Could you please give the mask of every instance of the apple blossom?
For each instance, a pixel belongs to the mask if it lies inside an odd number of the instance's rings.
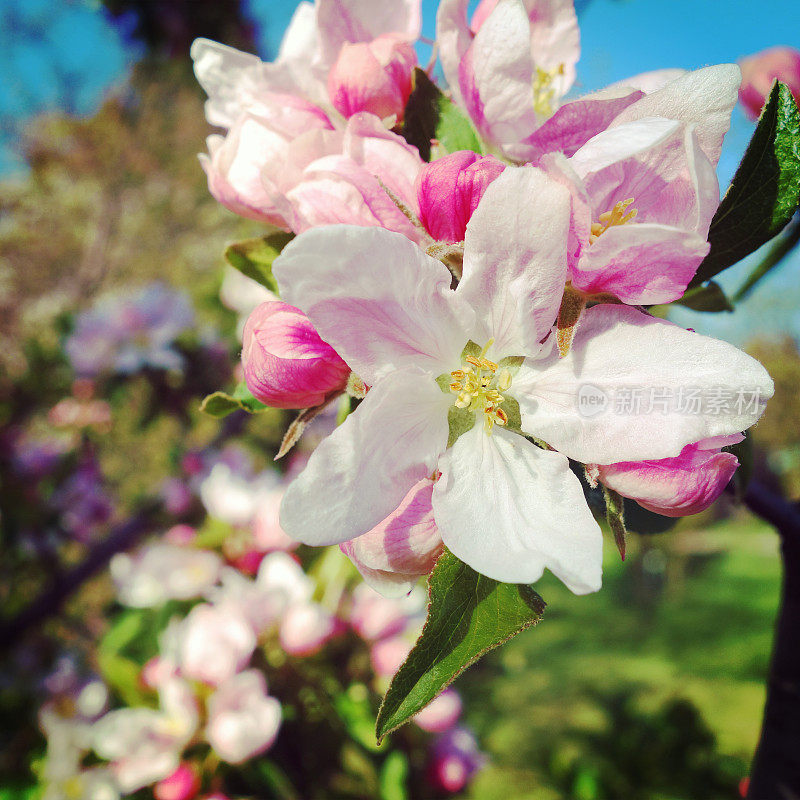
[[[303,409],[321,405],[329,395],[343,391],[351,371],[347,365],[328,344],[322,340],[307,317],[299,310],[283,302],[264,302],[251,313],[244,328],[242,360],[246,384],[255,397],[270,407]]]
[[[405,107],[412,90],[412,73],[417,64],[416,53],[410,43],[395,35],[381,35],[369,43],[345,43],[328,77],[328,88],[332,104],[343,117],[348,118],[359,112],[369,112],[382,119],[392,117],[402,119]]]
[[[404,636],[396,635],[381,640],[373,644],[370,650],[370,658],[372,667],[377,676],[383,678],[391,678],[397,671],[408,656],[414,643]]]
[[[597,478],[606,486],[624,496],[635,500],[646,509],[668,517],[678,517],[698,513],[709,507],[722,493],[740,463],[733,453],[723,452],[722,448],[738,443],[744,438],[740,433],[729,436],[712,438],[688,445],[675,457],[665,459],[611,464],[589,468],[589,474]]]
[[[425,608],[424,593],[413,591],[402,598],[388,598],[379,594],[366,583],[360,583],[352,592],[352,602],[348,618],[355,631],[367,641],[375,641],[394,636],[404,631],[413,619],[422,615]]]
[[[111,762],[111,768],[121,790],[127,794],[167,777],[178,768],[181,753],[194,736],[198,722],[197,702],[187,684],[179,679],[172,679],[162,686],[159,693],[160,708],[125,708],[110,712],[93,725],[93,747],[98,756]]]
[[[429,574],[443,550],[442,540],[433,518],[432,497],[434,482],[424,478],[413,486],[395,511],[370,531],[352,540],[340,544],[340,548],[352,561],[366,581],[373,589],[388,597],[406,595],[420,576]]]
[[[631,305],[666,303],[680,298],[709,249],[708,229],[719,202],[719,189],[714,167],[698,145],[695,127],[662,118],[648,118],[613,127],[592,138],[569,159],[547,154],[540,163],[571,176],[563,178],[573,193],[573,212],[569,278],[573,287],[585,294],[609,294]]]
[[[800,51],[790,47],[773,47],[742,59],[739,63],[742,73],[742,84],[739,91],[739,99],[748,116],[753,120],[758,117],[775,80],[779,80],[788,86],[796,101],[800,104]]]
[[[295,549],[299,543],[288,536],[280,526],[279,515],[280,502],[283,496],[283,488],[278,488],[265,496],[260,503],[253,520],[253,543],[261,553],[267,553],[275,551],[290,551]]]
[[[624,306],[599,305],[587,310],[570,354],[560,360],[549,335],[559,309],[566,279],[570,202],[567,190],[535,168],[507,168],[490,186],[467,227],[462,281],[452,291],[450,271],[405,238],[389,231],[340,226],[313,230],[292,241],[272,266],[283,297],[305,311],[320,332],[372,389],[353,414],[314,450],[304,471],[285,491],[280,520],[286,533],[313,545],[341,543],[368,531],[392,512],[415,483],[440,472],[433,491],[433,515],[445,546],[478,572],[504,582],[533,582],[548,568],[578,594],[600,588],[602,535],[584,500],[581,484],[569,467],[568,457],[587,464],[675,457],[688,443],[742,431],[757,420],[774,388],[762,365],[726,343],[705,337]],[[677,394],[691,385],[709,393],[721,387],[751,392],[750,404],[686,415],[674,401],[663,413],[648,413],[647,407],[617,408],[616,398],[635,386]],[[580,405],[587,386],[615,400],[588,415]],[[519,432],[547,443],[552,450],[537,446]]]
[[[135,555],[120,553],[113,557],[110,564],[111,575],[116,585],[118,598],[126,606],[142,608],[159,606],[170,600],[187,600],[200,596],[217,581],[222,562],[218,555],[210,551],[199,550],[169,543],[155,543],[145,547]]]
[[[432,733],[443,733],[449,730],[457,723],[462,711],[462,704],[460,696],[453,687],[448,687],[427,706],[413,717],[414,722],[423,730]]]
[[[238,674],[219,687],[208,700],[208,721],[205,731],[206,739],[222,759],[230,763],[240,763],[268,749],[275,740],[281,721],[281,707],[278,699],[268,696],[266,682],[262,673],[251,669]]]
[[[308,601],[301,603],[293,603],[287,609],[280,623],[279,640],[284,651],[290,655],[297,656],[308,656],[317,653],[322,647],[337,631],[337,626],[335,618],[319,604]]]
[[[282,159],[262,159],[261,176],[263,185],[269,186],[273,196],[279,200],[289,227],[297,233],[320,225],[338,223],[383,227],[401,232],[416,241],[420,233],[387,193],[386,188],[412,211],[416,212],[416,195],[413,184],[423,163],[416,148],[407,144],[403,138],[385,129],[380,120],[372,115],[361,113],[353,116],[342,129],[334,131],[311,131],[296,138],[290,143]]]
[[[272,470],[265,471],[256,476],[249,475],[246,469],[233,469],[225,461],[213,465],[210,471],[200,484],[200,496],[203,504],[210,516],[223,521],[235,527],[245,526],[251,523],[263,499],[269,496],[278,486],[278,475]]]
[[[250,624],[243,611],[235,605],[221,603],[216,605],[202,604],[195,606],[183,622],[181,627],[179,659],[181,673],[185,676],[217,687],[228,680],[247,664],[256,646],[256,637]]]
[[[437,36],[444,73],[456,102],[467,110],[483,137],[516,161],[534,161],[547,152],[560,152],[569,156],[598,133],[615,124],[656,115],[697,125],[700,146],[714,164],[718,160],[722,139],[729,126],[730,114],[736,100],[740,74],[735,64],[710,67],[687,73],[681,70],[666,69],[635,76],[596,92],[565,102],[561,101],[574,79],[579,50],[579,33],[571,0],[485,0],[477,8],[470,24],[467,17],[468,0],[441,0],[437,17]]]
[[[458,151],[423,166],[417,178],[416,187],[421,222],[430,235],[438,241],[456,243],[464,240],[467,224],[489,185],[505,168],[506,164],[492,156],[480,156],[470,151]]]

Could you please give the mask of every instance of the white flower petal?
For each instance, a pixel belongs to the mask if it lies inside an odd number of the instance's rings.
[[[389,371],[412,366],[428,370],[436,375],[454,368],[467,341],[473,311],[450,289],[451,275],[442,263],[431,258],[403,235],[381,229],[340,225],[318,228],[305,232],[289,244],[272,266],[283,299],[304,311],[312,321],[323,339],[331,345],[357,374],[370,385]]]
[[[626,306],[598,305],[585,311],[569,355],[560,360],[556,352],[540,362],[526,361],[514,378],[511,392],[520,404],[523,431],[540,438],[569,457],[585,463],[606,464],[677,456],[685,445],[710,437],[742,432],[757,421],[774,390],[772,380],[759,362],[726,342],[703,336]],[[699,411],[691,409],[689,397],[694,390],[704,399]],[[713,401],[720,391],[728,400],[726,409]],[[741,390],[753,407],[737,403],[737,393]]]
[[[392,373],[375,384],[357,410],[316,448],[304,470],[285,492],[281,507],[280,523],[287,534],[307,544],[322,545],[341,543],[369,531],[396,509],[413,484],[432,473],[439,455],[445,448],[448,435],[447,411],[452,398],[442,393],[432,377],[413,370],[403,370]]]
[[[477,424],[472,430],[462,435],[438,462],[442,475],[435,487],[433,497],[434,516],[445,544],[455,555],[481,574],[503,582],[527,583],[537,580],[547,567],[577,595],[600,589],[602,566],[602,534],[586,503],[580,483],[563,455],[536,447],[521,436],[496,428],[490,437]]]
[[[738,99],[738,91],[741,80],[741,71],[736,64],[721,64],[689,72],[666,84],[661,88],[649,94],[626,109],[612,122],[612,127],[647,117],[664,117],[695,125],[700,146],[714,165],[718,162],[724,136],[730,126],[731,113]]]
[[[477,317],[471,338],[481,346],[490,338],[496,339],[492,353],[501,357],[507,355],[536,354],[539,343],[555,322],[566,281],[567,257],[566,250],[570,219],[570,199],[568,190],[540,170],[529,167],[508,167],[489,187],[467,226],[463,277],[455,293],[475,309]]]

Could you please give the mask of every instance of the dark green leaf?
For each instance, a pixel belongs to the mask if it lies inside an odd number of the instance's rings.
[[[471,150],[478,153],[483,152],[480,140],[467,116],[436,86],[422,69],[416,68],[413,78],[413,89],[405,109],[402,134],[409,143],[417,147],[423,160],[431,161],[431,144],[434,140],[448,153],[464,150]]]
[[[733,311],[734,307],[721,288],[717,283],[711,281],[707,284],[689,289],[680,300],[675,303],[696,311],[711,312]]]
[[[429,578],[429,597],[428,616],[420,637],[406,660],[393,678],[378,714],[376,729],[378,740],[407,721],[430,702],[462,672],[483,655],[541,619],[545,606],[541,597],[529,586],[500,583],[477,573],[446,550],[438,561]]]
[[[260,402],[250,393],[245,384],[241,383],[237,386],[232,395],[219,391],[207,396],[203,401],[200,408],[201,411],[215,418],[223,418],[238,410],[244,410],[250,413],[259,413],[268,409],[269,407]]]
[[[225,258],[234,267],[248,277],[254,280],[271,291],[277,293],[278,287],[272,273],[272,266],[273,262],[283,249],[294,237],[293,233],[277,232],[264,237],[245,240],[228,246],[225,251]]]
[[[800,114],[788,88],[777,81],[765,106],[755,132],[730,186],[715,215],[709,231],[710,252],[700,266],[690,286],[697,286],[744,258],[779,233],[792,217],[800,199]]]

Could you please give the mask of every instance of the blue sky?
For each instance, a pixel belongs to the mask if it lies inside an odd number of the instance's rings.
[[[800,2],[794,0],[599,0],[581,0],[582,55],[578,73],[578,90],[590,91],[638,72],[667,67],[696,68],[708,64],[728,62],[772,45],[785,44],[800,48]],[[65,108],[75,113],[91,113],[107,92],[122,82],[137,53],[125,31],[111,26],[94,0],[0,0],[0,120],[16,120],[33,110]],[[740,342],[756,333],[773,334],[788,331],[800,337],[799,253],[762,284],[736,315],[680,314],[679,322]],[[261,41],[264,52],[275,52],[298,0],[245,0],[254,21],[263,23]],[[737,108],[719,167],[723,191],[736,167],[753,128]],[[436,0],[423,0],[424,34],[434,38]],[[10,137],[0,129],[0,174],[19,166],[2,144]],[[722,282],[733,289],[749,271],[749,264],[727,272]]]

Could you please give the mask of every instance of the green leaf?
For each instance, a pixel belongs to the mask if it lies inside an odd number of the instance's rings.
[[[407,788],[407,782],[409,770],[408,758],[400,751],[392,751],[387,757],[381,769],[379,777],[379,794],[380,800],[408,800],[409,796]]]
[[[430,161],[432,141],[437,141],[440,147],[448,153],[464,150],[484,153],[480,140],[467,116],[436,86],[422,69],[416,68],[413,78],[413,89],[405,109],[402,134],[408,143],[417,147],[423,160]]]
[[[374,736],[374,709],[370,706],[368,693],[364,684],[353,684],[346,692],[336,695],[333,699],[334,705],[339,716],[342,720],[351,738],[370,752],[379,752],[386,748],[376,744]]]
[[[199,407],[202,412],[216,418],[223,418],[238,410],[244,410],[250,413],[259,413],[269,409],[269,407],[260,402],[250,393],[245,384],[241,382],[231,394],[219,391],[207,396]]]
[[[678,304],[696,311],[711,312],[731,312],[735,309],[717,282],[711,281],[707,284],[689,289],[680,300],[674,301]]]
[[[437,563],[429,578],[429,596],[428,617],[418,640],[406,660],[393,678],[378,714],[376,730],[379,740],[407,721],[430,702],[462,672],[484,654],[540,620],[545,607],[544,601],[530,586],[500,583],[477,573],[446,550]]]
[[[800,114],[787,86],[777,81],[765,105],[755,132],[730,186],[713,219],[709,233],[710,251],[700,266],[690,286],[700,285],[753,252],[780,232],[793,216],[800,200]]]
[[[277,293],[278,287],[272,272],[272,266],[273,262],[289,242],[294,238],[294,234],[283,232],[275,232],[264,237],[245,240],[229,245],[225,251],[225,258],[231,265],[248,277],[254,280],[271,291]]]

